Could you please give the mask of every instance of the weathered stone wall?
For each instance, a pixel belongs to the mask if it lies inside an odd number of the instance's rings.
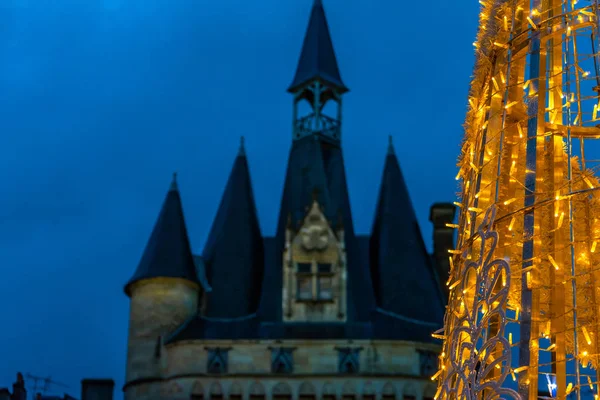
[[[309,400],[308,395],[320,400],[326,394],[334,395],[327,400],[341,399],[345,396],[353,396],[357,399],[364,394],[375,400],[402,399],[405,395],[420,399],[431,399],[435,393],[435,384],[426,376],[421,376],[419,350],[438,352],[440,347],[408,342],[378,341],[224,341],[212,340],[199,342],[183,342],[167,346],[163,355],[165,362],[163,382],[138,385],[135,389],[135,395],[129,399],[144,400],[190,399],[192,394],[201,395],[206,400],[219,398],[235,400],[250,400],[250,395],[254,393],[253,400],[259,400],[264,394],[264,400],[271,400],[275,394],[297,400],[303,395],[302,399]],[[293,353],[294,371],[290,374],[275,374],[271,372],[271,347],[296,347]],[[335,347],[363,348],[360,354],[360,373],[345,375],[338,372],[338,352]],[[216,347],[230,348],[228,355],[228,372],[222,375],[207,374],[208,348]]]
[[[140,282],[131,287],[130,316],[126,376],[126,383],[138,379],[159,378],[163,376],[163,369],[166,356],[156,357],[157,345],[160,350],[159,338],[164,337],[172,332],[197,311],[198,303],[198,288],[184,280],[168,278],[159,278]],[[126,398],[132,398],[127,392]]]
[[[282,305],[284,322],[324,322],[328,321],[341,322],[346,321],[346,288],[347,284],[346,265],[346,255],[343,238],[344,232],[340,229],[336,234],[323,214],[318,203],[315,201],[298,232],[287,228],[286,237],[286,244],[283,255],[283,266]],[[313,263],[328,264],[332,266],[331,273],[331,298],[326,301],[317,297],[313,300],[307,301],[298,300],[298,263],[312,264]],[[312,288],[316,297],[318,286],[315,279]],[[313,271],[312,276],[318,275]]]
[[[283,400],[316,399],[332,400],[337,399],[354,399],[358,400],[370,396],[374,400],[400,400],[404,399],[427,400],[433,399],[436,391],[436,385],[428,379],[421,379],[406,377],[346,377],[342,376],[334,377],[315,377],[274,376],[270,377],[215,377],[183,378],[170,380],[165,382],[161,397],[154,399],[163,399],[190,400],[193,394],[198,398],[209,400],[223,399],[244,400],[257,399],[272,400],[276,398]]]

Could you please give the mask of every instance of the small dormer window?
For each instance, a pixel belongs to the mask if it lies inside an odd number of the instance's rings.
[[[227,373],[228,361],[228,348],[207,348],[208,353],[207,366],[207,372],[210,374],[220,374]]]
[[[288,374],[293,372],[293,354],[294,348],[286,348],[283,347],[279,348],[271,348],[271,369],[273,373],[284,374]]]
[[[329,263],[297,263],[297,267],[296,271],[297,277],[297,300],[302,301],[329,301],[333,300],[333,266]]]
[[[359,355],[361,348],[338,348],[339,361],[338,365],[338,369],[340,373],[349,374],[354,374],[360,371]]]

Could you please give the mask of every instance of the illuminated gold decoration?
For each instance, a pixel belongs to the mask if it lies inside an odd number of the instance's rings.
[[[600,365],[600,214],[599,180],[596,176],[600,165],[600,60],[598,54],[598,0],[481,0],[479,32],[475,44],[476,58],[457,178],[461,183],[457,246],[450,254],[449,300],[443,330],[433,335],[445,340],[439,370],[432,379],[439,381],[436,399],[490,399],[511,398],[532,400],[547,396],[555,398],[595,398],[598,392],[597,369]]]
[[[485,393],[491,393],[507,398],[520,399],[515,391],[501,386],[502,381],[507,377],[508,372],[505,368],[497,379],[496,369],[511,363],[510,343],[504,336],[504,326],[499,322],[504,320],[508,296],[508,285],[503,285],[510,276],[509,264],[503,259],[492,259],[498,240],[498,234],[493,229],[496,208],[491,207],[478,230],[477,240],[480,251],[477,261],[466,260],[459,283],[456,287],[463,295],[460,309],[455,311],[455,328],[449,341],[450,366],[443,382],[442,392],[446,397],[459,399],[472,398],[480,398]],[[490,332],[488,327],[492,325],[499,326],[498,330]]]

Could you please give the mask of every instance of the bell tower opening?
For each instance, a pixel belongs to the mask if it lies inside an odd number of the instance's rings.
[[[341,109],[342,97],[340,91],[319,80],[317,80],[307,85],[294,94],[294,113],[293,136],[294,140],[300,139],[306,136],[316,134],[338,142],[341,138]]]
[[[295,76],[288,90],[294,96],[293,139],[298,140],[311,135],[317,135],[334,142],[339,142],[341,138],[341,123],[342,95],[348,91],[341,78],[323,6],[321,0],[315,0],[313,6]]]

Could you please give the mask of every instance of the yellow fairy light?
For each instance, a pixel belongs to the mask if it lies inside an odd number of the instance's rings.
[[[455,178],[455,180],[459,180],[461,177],[462,173],[462,169],[460,169],[457,174]]]
[[[566,391],[566,395],[570,394],[571,391],[573,387],[573,384],[570,382],[567,386]]]
[[[495,78],[496,77],[492,77],[492,81],[494,86],[496,90],[496,91],[500,91],[500,88]],[[496,44],[495,42],[494,44]]]
[[[519,135],[520,138],[523,138],[524,136],[523,128],[522,128],[520,123],[517,123],[517,128]]]
[[[515,320],[519,320],[519,307],[516,307],[515,314]]]
[[[519,103],[517,102],[519,101],[515,101],[508,103],[505,107],[505,109],[508,109],[513,106]]]
[[[512,346],[513,343],[512,338],[512,333],[509,333],[508,340],[509,340],[509,344]]]
[[[531,289],[532,287],[532,280],[531,276],[530,271],[527,271],[526,274],[526,284],[528,289]]]
[[[449,290],[452,290],[462,281],[458,280],[456,281],[451,285],[449,286]]]
[[[531,81],[529,80],[528,80],[524,83],[523,88],[523,90],[526,90],[528,86],[529,86]]]
[[[526,18],[528,22],[532,28],[533,30],[537,30],[537,26],[529,16],[527,17]]]
[[[598,105],[596,103],[593,108],[592,116],[592,120],[595,121],[597,120]]]
[[[459,226],[458,224],[449,223],[444,224],[446,225],[446,227],[455,229],[460,227]]]
[[[528,366],[522,366],[514,369],[514,373],[518,374],[519,373],[528,369]]]
[[[548,255],[548,259],[552,265],[556,270],[559,270],[559,266],[558,265],[554,259],[551,255]]]
[[[556,229],[559,229],[562,225],[564,218],[565,213],[563,212],[562,211],[559,217]]]
[[[556,344],[551,344],[546,350],[546,351],[550,351],[549,352],[554,350],[556,348]]]
[[[593,241],[592,245],[591,246],[590,252],[593,253],[595,252],[597,244],[597,241]]]
[[[586,340],[587,344],[590,345],[592,344],[592,341],[588,331],[584,325],[582,328],[582,331]]]

